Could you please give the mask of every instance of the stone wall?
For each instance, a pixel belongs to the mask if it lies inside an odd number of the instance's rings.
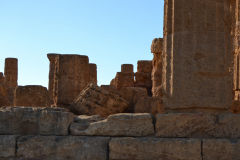
[[[129,114],[127,113],[111,115],[105,119],[98,116],[76,116],[66,110],[58,108],[39,108],[14,107],[10,108],[1,108],[0,113],[0,159],[6,160],[9,159],[14,160],[21,159],[28,160],[33,159],[38,160],[42,159],[61,160],[67,159],[72,160],[132,160],[180,160],[217,160],[238,160],[240,155],[240,115],[236,114],[213,114],[191,113],[183,113],[159,114],[155,116],[146,113],[140,114]]]

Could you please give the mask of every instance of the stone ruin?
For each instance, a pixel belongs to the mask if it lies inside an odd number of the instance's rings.
[[[50,61],[49,84],[48,90],[41,86],[17,86],[17,59],[6,59],[4,74],[0,72],[0,105],[4,107],[0,108],[0,159],[49,159],[114,160],[228,160],[239,160],[240,154],[240,87],[239,46],[239,14],[240,4],[239,0],[165,0],[164,13],[164,36],[153,40],[151,47],[153,61],[139,61],[136,74],[131,64],[123,64],[110,85],[97,86],[97,68],[96,64],[90,64],[87,56],[75,55],[47,54]]]

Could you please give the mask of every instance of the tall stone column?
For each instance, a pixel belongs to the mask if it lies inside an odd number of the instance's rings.
[[[232,41],[231,29],[232,24],[231,13],[231,0],[165,0],[164,35],[163,58],[163,105],[168,110],[183,110],[181,111],[198,110],[220,110],[218,111],[228,110],[232,104],[233,96],[233,64]]]
[[[7,97],[10,105],[13,105],[14,97],[14,93],[16,86],[17,88],[18,82],[18,60],[15,58],[6,58],[5,60],[4,77],[4,83],[7,93]]]
[[[53,105],[66,107],[72,103],[73,101],[88,84],[90,82],[89,65],[89,60],[87,56],[78,55],[52,54],[48,54],[48,57],[50,61],[49,83],[49,91],[54,103]]]
[[[153,65],[152,74],[152,93],[154,97],[161,97],[162,93],[161,95],[162,76],[162,57],[163,39],[161,38],[155,38],[152,42],[151,49],[152,54],[153,52],[153,56],[152,67]]]
[[[50,101],[53,106],[55,106],[57,102],[57,95],[58,79],[57,77],[59,65],[59,55],[57,54],[48,54],[47,56],[50,62],[49,71],[49,84],[48,89],[49,93]]]
[[[95,84],[96,86],[97,84],[97,65],[96,64],[90,63],[89,66],[90,82]]]
[[[8,87],[15,88],[18,84],[18,60],[15,58],[6,58],[5,61],[5,66],[4,73],[5,79],[5,83]]]

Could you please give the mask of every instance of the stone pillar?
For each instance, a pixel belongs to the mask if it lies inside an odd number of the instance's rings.
[[[6,58],[5,60],[4,77],[4,83],[7,93],[7,97],[10,105],[13,105],[14,97],[14,91],[18,84],[18,60],[15,58]]]
[[[122,64],[121,67],[121,72],[129,73],[133,73],[133,65],[131,64]]]
[[[232,23],[231,18],[231,5],[229,0],[165,0],[164,34],[163,57],[163,104],[166,109],[173,111],[180,110],[184,111],[197,110],[202,110],[207,111],[216,110],[221,111],[228,110],[232,104],[233,96],[233,68],[232,64],[233,60],[231,28]]]
[[[90,82],[95,84],[96,86],[97,84],[97,65],[95,64],[90,63],[89,66],[90,81]]]
[[[18,84],[18,60],[15,58],[6,58],[5,61],[5,68],[4,72],[5,78],[5,84],[8,86],[6,87],[15,88]]]
[[[59,64],[59,55],[57,54],[48,54],[47,56],[50,62],[49,71],[49,79],[48,90],[51,104],[54,106],[56,105],[57,101],[57,90],[58,84],[57,86],[58,81],[57,74],[58,74]]]
[[[152,41],[151,50],[152,54],[153,52],[153,56],[152,67],[153,65],[152,74],[152,93],[154,97],[161,97],[161,93],[162,77],[162,57],[163,39],[161,38],[156,38]]]
[[[135,74],[135,82],[134,86],[137,87],[143,87],[147,89],[148,91],[148,93],[151,97],[152,93],[151,91],[152,89],[152,82],[151,78],[152,66],[152,61],[142,60],[140,61],[138,61],[137,68],[137,72]]]
[[[73,101],[88,84],[90,82],[89,65],[89,60],[87,56],[77,55],[68,55],[52,54],[48,54],[48,55],[50,62],[49,84],[49,87],[50,95],[51,93],[56,101],[56,106],[61,106],[66,107],[72,103]]]
[[[116,76],[114,80],[114,84],[117,89],[119,89],[125,87],[134,87],[134,73],[128,72],[130,73],[121,72],[117,72]]]

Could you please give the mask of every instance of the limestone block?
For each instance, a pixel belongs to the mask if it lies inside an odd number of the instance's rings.
[[[3,84],[4,82],[4,76],[2,72],[0,72],[0,84]]]
[[[163,38],[156,38],[154,39],[153,40],[151,46],[151,53],[160,53],[161,54],[162,53],[163,45]]]
[[[152,72],[152,61],[145,60],[141,60],[137,62],[137,72],[150,73]]]
[[[8,97],[8,94],[6,86],[4,84],[0,84],[0,107],[7,106],[11,105],[10,104]]]
[[[152,72],[148,73],[140,72],[136,72],[135,75],[135,83],[134,85],[138,87],[150,87],[152,86],[151,73]]]
[[[200,138],[240,138],[240,115],[238,114],[223,114],[191,113],[171,113],[167,114],[158,114],[156,117],[156,135],[160,137],[171,137],[175,138],[177,137]]]
[[[71,106],[71,110],[77,114],[92,115],[94,115],[98,114],[104,117],[105,117],[111,114],[120,113],[127,109],[129,105],[127,101],[118,95],[114,93],[112,93],[97,86],[93,84],[90,84],[89,86],[82,91],[78,97]]]
[[[221,139],[205,139],[207,140],[203,140],[203,152],[202,150],[203,158],[205,160],[239,160],[240,154],[240,142],[239,140]]]
[[[121,72],[129,73],[133,73],[133,65],[131,64],[122,64],[121,67]]]
[[[14,106],[18,106],[35,107],[49,107],[50,105],[50,99],[49,94],[47,88],[46,88],[42,86],[32,85],[28,85],[30,86],[18,86],[15,91],[14,96]]]
[[[87,127],[86,127],[85,123],[72,123],[71,128],[70,126],[70,131],[72,135],[76,135],[107,136],[146,136],[154,134],[154,129],[152,121],[152,118],[150,114],[137,114],[123,113],[121,114],[111,115],[106,119],[101,121],[89,123]]]
[[[110,153],[109,158],[111,160],[164,160],[202,160],[201,155],[201,141],[197,139],[170,139],[150,138],[112,138],[109,144],[109,149]]]
[[[38,134],[45,135],[68,135],[68,128],[73,120],[73,114],[69,112],[67,112],[63,109],[57,108],[42,108],[20,107],[8,107],[6,108],[1,108],[0,111],[0,134],[4,134],[29,135],[34,135]]]
[[[10,158],[15,156],[16,139],[16,136],[6,135],[0,135],[0,159],[3,158]]]
[[[90,73],[89,77],[90,75],[89,79],[90,77],[90,82],[95,84],[96,86],[97,84],[97,65],[92,63],[90,63],[89,66],[89,75]]]
[[[152,97],[140,97],[137,101],[135,105],[134,106],[134,113],[150,113],[156,115],[154,114],[160,113],[164,113],[164,110],[161,99]]]
[[[117,72],[114,82],[116,88],[119,88],[117,89],[124,87],[134,87],[134,73],[133,73]]]
[[[107,149],[109,138],[99,137],[83,137],[61,136],[26,136],[24,137],[20,137],[18,141],[18,146],[17,157],[24,159],[33,159],[56,160],[64,160],[68,159],[73,160],[107,160]]]
[[[216,118],[215,116],[210,114],[194,113],[171,113],[167,114],[160,114],[156,115],[156,135],[160,137],[173,137],[177,138],[184,137],[192,137],[190,138],[197,137],[201,138],[203,137],[207,137],[211,136],[212,133],[216,126],[215,125]]]
[[[5,66],[4,70],[5,82],[6,85],[11,88],[15,88],[16,87],[18,83],[17,84],[18,78],[18,60],[15,58],[6,58],[5,61]]]

